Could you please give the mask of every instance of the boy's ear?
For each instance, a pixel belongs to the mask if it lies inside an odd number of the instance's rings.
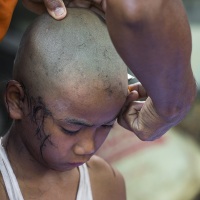
[[[7,108],[7,110],[9,114],[12,119],[17,120],[22,119],[24,112],[23,110],[24,106],[24,100],[23,102],[24,96],[24,92],[23,88],[20,83],[14,80],[12,80],[8,82],[5,93],[4,98],[5,103]]]

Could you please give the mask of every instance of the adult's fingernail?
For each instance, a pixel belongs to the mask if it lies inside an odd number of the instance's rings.
[[[60,16],[64,14],[65,10],[61,7],[59,7],[55,9],[54,12],[56,16]]]

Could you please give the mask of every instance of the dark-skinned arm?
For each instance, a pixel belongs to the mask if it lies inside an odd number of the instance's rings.
[[[185,116],[188,112],[196,95],[196,86],[192,71],[190,62],[191,50],[191,33],[186,14],[181,0],[95,0],[67,0],[63,2],[68,6],[73,7],[82,7],[100,11],[105,13],[107,26],[113,43],[121,57],[127,65],[137,77],[146,90],[148,97],[145,102],[135,102],[141,95],[140,87],[131,86],[129,89],[131,91],[123,108],[118,121],[122,126],[135,133],[141,140],[152,140],[160,137],[169,129],[179,123]],[[44,9],[46,7],[48,11],[54,10],[61,5],[64,7],[61,0],[32,0],[23,0],[42,4]],[[28,4],[28,8],[33,11],[38,10],[42,7],[34,8],[33,4]],[[67,15],[65,12],[60,19]]]
[[[131,100],[135,100],[135,95],[129,96],[124,109],[118,121],[121,125],[135,133],[141,140],[152,140],[158,138],[165,133],[168,129],[177,124],[183,119],[188,112],[195,97],[196,93],[196,86],[192,71],[190,62],[191,50],[191,36],[190,29],[185,11],[181,0],[175,0],[107,0],[106,17],[107,26],[113,43],[121,57],[143,85],[149,97],[144,103],[135,105]]]

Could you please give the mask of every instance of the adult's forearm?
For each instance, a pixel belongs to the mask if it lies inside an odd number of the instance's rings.
[[[112,40],[118,52],[124,61],[143,85],[152,101],[157,113],[167,121],[173,121],[178,123],[185,115],[188,111],[196,94],[196,86],[190,63],[191,49],[191,36],[190,29],[185,11],[181,0],[175,0],[108,0],[107,2],[106,19],[109,32]]]

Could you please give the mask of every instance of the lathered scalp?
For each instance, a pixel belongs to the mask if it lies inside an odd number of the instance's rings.
[[[127,75],[126,72],[126,66],[117,53],[111,41],[104,21],[91,11],[84,9],[74,9],[68,9],[68,15],[64,20],[58,21],[55,20],[47,14],[38,17],[25,33],[20,44],[14,65],[13,78],[23,83],[28,90],[35,95],[39,95],[41,90],[42,91],[65,84],[70,85],[71,89],[76,89],[77,85],[85,85],[90,89],[94,88],[110,92],[116,91],[124,93],[126,86]]]

